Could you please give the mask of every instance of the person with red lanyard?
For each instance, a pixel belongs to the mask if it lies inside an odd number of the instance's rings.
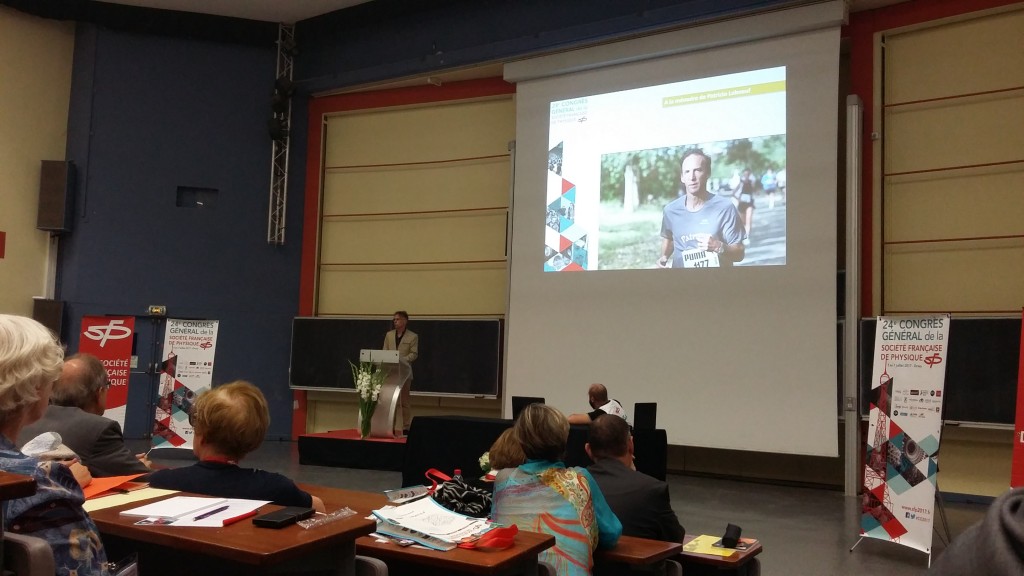
[[[224,498],[236,498],[258,500],[269,500],[278,505],[310,507],[321,513],[326,511],[323,500],[298,488],[292,480],[280,474],[257,469],[241,468],[238,462],[261,445],[268,429],[270,420],[268,405],[264,395],[257,387],[246,381],[239,380],[210,390],[200,395],[188,417],[194,430],[193,451],[200,461],[190,466],[157,470],[146,477],[151,487],[183,491]]]

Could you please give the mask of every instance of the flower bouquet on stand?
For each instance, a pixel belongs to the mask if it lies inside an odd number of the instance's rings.
[[[496,470],[492,470],[489,451],[483,453],[478,460],[479,465],[484,475],[480,480],[487,482],[494,482],[496,475]]]
[[[359,407],[358,420],[358,425],[361,439],[369,436],[372,416],[377,405],[381,388],[389,370],[379,363],[361,362],[358,365],[349,361],[356,391],[359,395],[358,403]]]

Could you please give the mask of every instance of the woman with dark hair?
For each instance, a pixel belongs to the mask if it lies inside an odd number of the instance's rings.
[[[512,429],[528,461],[515,468],[501,470],[496,477],[492,516],[495,522],[508,525],[515,524],[527,530],[553,534],[557,540],[555,546],[541,553],[540,560],[553,566],[559,576],[590,576],[593,566],[593,552],[597,547],[610,548],[616,544],[622,530],[621,524],[609,507],[596,482],[586,470],[578,467],[568,468],[561,462],[570,430],[567,418],[554,408],[541,404],[531,404],[523,410]]]
[[[82,507],[85,499],[78,482],[69,467],[55,461],[41,461],[17,450],[14,442],[23,427],[38,420],[46,410],[53,385],[62,373],[64,351],[52,333],[36,321],[25,317],[0,314],[0,470],[31,477],[36,481],[37,489],[35,495],[3,501],[3,530],[44,539],[53,551],[57,576],[89,576],[106,574],[106,555],[97,528]]]

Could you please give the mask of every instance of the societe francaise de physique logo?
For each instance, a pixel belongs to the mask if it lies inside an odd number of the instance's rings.
[[[124,320],[114,320],[110,321],[107,325],[97,325],[91,326],[88,330],[83,333],[85,337],[98,342],[100,347],[104,347],[108,340],[118,340],[126,338],[132,334],[132,330],[128,327],[123,325]]]

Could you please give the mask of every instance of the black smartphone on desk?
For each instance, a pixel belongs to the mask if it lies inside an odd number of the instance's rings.
[[[260,515],[253,518],[253,525],[266,528],[282,528],[312,516],[315,512],[313,508],[305,507],[286,507],[279,510]]]

